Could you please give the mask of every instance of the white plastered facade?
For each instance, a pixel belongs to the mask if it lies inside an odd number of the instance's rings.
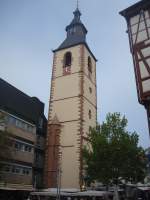
[[[55,63],[53,67],[52,83],[53,87],[53,93],[51,97],[50,107],[49,114],[49,124],[56,114],[61,125],[60,142],[60,151],[62,152],[61,165],[61,188],[75,188],[79,189],[81,187],[80,183],[81,175],[81,149],[84,143],[82,136],[86,137],[90,126],[95,128],[96,124],[96,111],[97,113],[96,104],[96,62],[95,60],[85,45],[81,44],[73,47],[57,51],[54,54]],[[71,52],[72,56],[71,73],[67,75],[63,75],[63,64],[64,56],[66,52]],[[88,56],[90,56],[92,63],[92,72],[91,79],[89,79],[88,74]],[[91,110],[91,119],[89,119],[89,110]],[[81,97],[82,99],[82,106],[81,103]]]

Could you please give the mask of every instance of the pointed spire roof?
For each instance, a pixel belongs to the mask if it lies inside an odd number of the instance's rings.
[[[81,13],[78,7],[78,3],[77,2],[77,7],[74,12],[73,11],[74,16],[73,20],[71,22],[66,28],[67,35],[65,40],[63,42],[57,49],[53,50],[53,52],[59,51],[59,50],[67,48],[81,44],[85,44],[85,45],[88,49],[92,55],[95,60],[96,60],[95,56],[94,56],[90,50],[90,49],[87,44],[86,40],[86,36],[87,32],[88,32],[86,28],[82,22],[80,18],[81,17]]]
[[[75,8],[77,9],[73,12],[74,16],[74,19],[72,21],[73,24],[77,23],[81,23],[80,16],[82,15],[78,8]]]
[[[74,16],[74,17],[71,23],[66,27],[66,31],[67,31],[73,27],[81,26],[85,34],[87,34],[88,31],[87,30],[83,23],[82,23],[80,18],[82,14],[81,13],[79,9],[77,7],[76,10],[73,12]]]
[[[63,43],[57,48],[59,49],[56,49],[56,51],[62,49],[76,45],[81,43],[85,43],[86,42],[86,38],[87,30],[83,23],[82,23],[80,18],[81,14],[81,13],[78,8],[78,6],[74,12],[73,11],[74,16],[73,20],[71,22],[66,28],[67,36]]]

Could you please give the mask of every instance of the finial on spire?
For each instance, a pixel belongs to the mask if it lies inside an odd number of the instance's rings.
[[[74,17],[73,22],[77,22],[78,21],[79,23],[80,19],[81,13],[79,10],[79,0],[75,1],[77,2],[77,6],[74,12],[73,11]]]
[[[77,0],[77,9],[79,9],[79,0]]]

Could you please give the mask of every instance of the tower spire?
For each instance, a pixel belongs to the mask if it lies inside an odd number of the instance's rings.
[[[66,28],[67,36],[63,43],[59,46],[57,50],[60,49],[61,49],[77,44],[82,43],[86,43],[86,38],[87,30],[83,23],[82,22],[80,18],[81,18],[81,13],[79,9],[79,0],[74,1],[76,2],[76,7],[74,13],[73,11],[74,16],[71,22]]]

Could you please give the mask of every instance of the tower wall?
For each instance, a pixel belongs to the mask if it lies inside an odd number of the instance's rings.
[[[49,117],[48,124],[51,124],[53,119],[56,114],[61,125],[60,138],[60,146],[59,150],[62,156],[60,157],[61,179],[61,188],[80,188],[83,183],[83,171],[82,148],[83,146],[89,130],[89,126],[96,127],[96,66],[95,61],[88,50],[85,45],[81,44],[73,47],[57,51],[54,55],[54,60],[52,76],[51,87],[51,93],[49,111]],[[63,76],[63,70],[64,56],[66,52],[71,52],[72,56],[71,73]],[[88,74],[88,65],[87,61],[89,56],[91,57],[92,65],[92,73],[89,79]],[[89,120],[89,109],[91,112],[91,117]],[[88,89],[91,88],[92,92]],[[50,136],[50,133],[47,134]],[[51,162],[53,162],[51,158]]]
[[[84,50],[83,48],[84,54],[84,69],[83,86],[83,97],[84,95],[83,102],[83,116],[84,120],[83,127],[83,133],[84,137],[87,137],[87,133],[89,132],[89,127],[94,127],[96,126],[97,116],[97,94],[96,77],[96,63],[91,54],[85,46],[84,45]],[[89,79],[88,70],[88,57],[90,56],[92,64],[92,74]],[[89,119],[88,112],[90,109],[91,111],[91,119]],[[90,87],[92,90],[92,92],[90,92]]]

